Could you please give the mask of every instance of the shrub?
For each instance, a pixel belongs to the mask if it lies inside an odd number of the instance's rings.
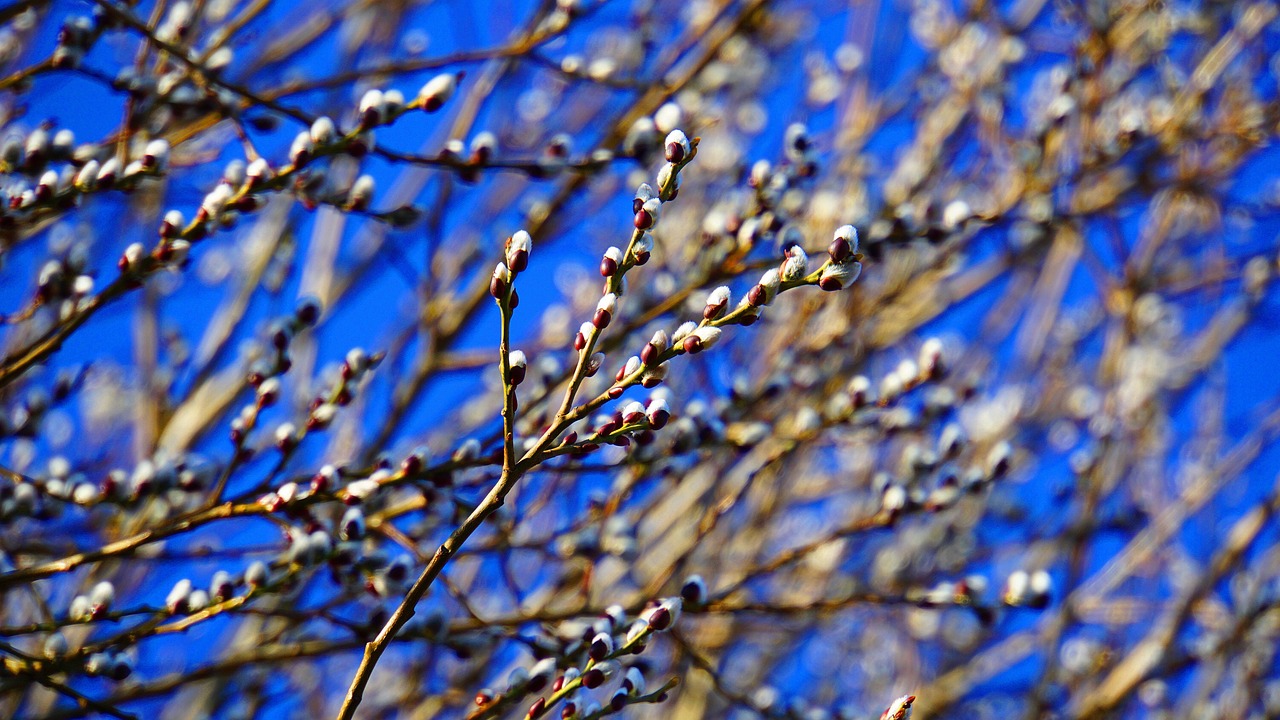
[[[1280,711],[1275,673],[1277,490],[1262,480],[1277,464],[1274,354],[1276,23],[1275,5],[949,5],[923,0],[903,8],[813,2],[232,3],[33,2],[0,8],[4,103],[0,232],[7,331],[0,373],[1,708],[14,717],[403,716],[906,717],[1262,716]]]

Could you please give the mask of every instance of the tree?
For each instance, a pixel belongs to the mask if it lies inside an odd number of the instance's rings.
[[[605,717],[1260,717],[1280,712],[1276,664],[1277,562],[1277,380],[1257,359],[1273,354],[1277,7],[1267,2],[1180,7],[1136,3],[885,6],[758,0],[596,2],[21,2],[0,9],[6,205],[0,212],[6,330],[0,372],[1,708],[17,717]]]

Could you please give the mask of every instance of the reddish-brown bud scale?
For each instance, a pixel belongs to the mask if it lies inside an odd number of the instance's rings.
[[[586,347],[586,339],[582,332],[578,332],[575,336],[573,346],[576,351],[580,351]]]
[[[682,346],[686,353],[695,354],[702,350],[702,342],[697,336],[689,336],[683,340]]]
[[[478,692],[475,697],[475,704],[479,707],[483,707],[487,705],[492,701],[492,697],[488,693],[482,692]]]
[[[640,356],[642,363],[647,367],[651,367],[657,364],[662,352],[652,344],[646,344],[642,350]]]
[[[527,368],[520,366],[514,366],[510,368],[509,380],[512,385],[520,385],[524,380],[526,376]]]
[[[646,211],[643,208],[635,214],[634,221],[634,227],[641,230],[645,230],[651,228],[653,225],[653,217]]]
[[[828,276],[820,279],[819,286],[822,290],[829,292],[835,292],[841,290],[842,286],[840,281],[834,277]]]
[[[625,388],[618,386],[614,386],[608,389],[607,394],[610,399],[615,399],[619,398],[623,393]]]
[[[489,291],[492,297],[496,299],[501,300],[505,297],[508,287],[506,282],[498,277],[493,277],[490,282]]]
[[[512,272],[522,272],[527,268],[528,264],[529,255],[528,251],[522,249],[511,253],[508,257],[508,265]]]
[[[679,163],[684,160],[686,153],[682,144],[674,142],[666,144],[665,151],[665,157],[667,161],[674,164]]]
[[[510,298],[510,307],[513,309],[519,306],[519,296],[518,291],[514,288],[512,288]]]
[[[401,464],[401,471],[403,475],[408,476],[415,475],[422,471],[423,462],[420,456],[415,454],[407,456]]]
[[[833,262],[839,264],[843,263],[852,256],[852,249],[848,240],[842,237],[837,237],[832,241],[827,250]]]
[[[593,668],[583,673],[582,677],[584,686],[590,689],[596,688],[603,684],[605,677],[603,672],[597,668]]]
[[[643,388],[651,389],[660,385],[662,381],[662,378],[651,376],[647,376],[642,379],[641,384]]]
[[[652,613],[649,619],[650,626],[656,631],[660,632],[670,627],[672,619],[670,611],[665,607],[660,607]]]
[[[761,285],[757,284],[750,289],[747,294],[748,301],[752,306],[759,307],[766,304],[767,292],[765,288]]]
[[[667,411],[660,410],[653,413],[649,416],[650,426],[655,430],[663,428],[667,423],[669,421],[670,415]]]
[[[617,263],[612,258],[606,257],[602,259],[600,266],[600,273],[602,277],[612,277],[617,272],[618,268]]]
[[[528,718],[536,718],[541,716],[546,710],[546,701],[545,697],[539,697],[530,708],[527,715]]]
[[[602,309],[597,309],[592,321],[592,324],[598,329],[605,329],[609,324],[611,320],[611,315],[609,311]]]

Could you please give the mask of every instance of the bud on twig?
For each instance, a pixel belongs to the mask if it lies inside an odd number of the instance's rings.
[[[431,78],[419,91],[417,99],[423,109],[428,113],[437,112],[456,92],[459,75],[451,73],[445,73]]]
[[[508,241],[506,255],[506,262],[512,272],[522,272],[527,268],[532,242],[530,234],[523,230],[514,233]]]

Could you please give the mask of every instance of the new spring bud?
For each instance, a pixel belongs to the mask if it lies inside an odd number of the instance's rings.
[[[422,108],[427,112],[434,112],[440,109],[456,92],[459,75],[451,73],[436,75],[421,87],[417,98]]]
[[[709,293],[704,307],[703,314],[704,319],[709,320],[713,320],[722,316],[725,312],[730,302],[731,296],[730,289],[726,286],[719,286]]]
[[[656,632],[663,632],[673,627],[678,620],[681,612],[683,602],[681,597],[664,598],[657,606],[646,611],[642,616]]]
[[[638,356],[631,356],[620,370],[616,380],[620,382],[626,377],[630,376],[640,371],[643,366],[642,362]]]
[[[779,269],[780,278],[781,282],[788,283],[798,282],[807,275],[808,257],[804,250],[800,246],[796,245],[789,248],[786,252],[786,258]]]
[[[97,184],[105,188],[109,188],[113,186],[121,170],[121,162],[115,157],[111,157],[101,165],[97,178]]]
[[[115,592],[114,585],[109,581],[101,581],[92,588],[87,597],[89,602],[89,610],[92,616],[96,618],[100,617],[109,611],[115,599]]]
[[[695,354],[711,347],[718,342],[722,334],[721,328],[707,326],[703,326],[698,328],[690,335],[682,340],[682,346],[685,351],[690,354]]]
[[[539,692],[550,684],[555,676],[557,667],[555,658],[551,657],[547,657],[535,663],[529,671],[526,688],[531,692],[535,693]]]
[[[292,164],[298,168],[308,163],[314,157],[315,143],[310,133],[304,130],[297,135],[291,145],[289,157]]]
[[[170,613],[175,614],[179,614],[187,612],[188,606],[188,599],[192,591],[192,582],[188,579],[182,579],[172,588],[166,598],[165,604]]]
[[[700,606],[706,601],[707,595],[707,587],[705,582],[700,575],[695,574],[688,577],[683,584],[681,590],[681,596],[684,601],[694,607]]]
[[[367,208],[372,199],[375,188],[375,182],[373,176],[366,174],[359,176],[352,186],[349,195],[348,204],[351,209],[362,210]]]
[[[682,324],[677,328],[672,337],[672,341],[674,345],[681,345],[685,339],[691,335],[697,328],[697,322],[689,321]]]
[[[595,352],[588,361],[586,372],[586,377],[593,377],[602,365],[605,359],[604,353],[600,352]],[[583,323],[583,327],[588,330],[592,327],[589,323]],[[580,350],[582,348],[576,348]]]
[[[644,230],[652,228],[656,223],[659,217],[661,210],[661,201],[656,198],[651,198],[643,203],[639,211],[635,212],[634,225],[637,229]]]
[[[802,157],[805,152],[809,149],[810,144],[807,127],[801,123],[793,123],[786,128],[784,136],[784,148],[789,157],[795,158]]]
[[[390,120],[392,116],[403,110],[405,103],[404,93],[397,89],[392,89],[383,92],[383,100],[384,122]]]
[[[170,146],[168,141],[163,139],[154,139],[147,143],[145,147],[142,159],[142,164],[144,168],[158,172],[163,171],[166,167],[168,162],[170,150]]]
[[[246,170],[246,174],[248,181],[250,187],[255,187],[260,183],[272,177],[272,171],[269,163],[263,158],[257,158],[248,164]]]
[[[932,378],[944,372],[944,363],[942,357],[942,342],[936,338],[930,338],[921,346],[919,357],[919,365],[925,377]]]
[[[75,187],[82,190],[91,190],[96,186],[100,169],[100,163],[96,160],[91,159],[82,166],[76,175],[74,182]]]
[[[641,266],[645,265],[650,258],[654,245],[652,233],[646,231],[634,244],[632,249],[634,260],[636,265]]]
[[[607,278],[613,276],[617,271],[622,261],[622,252],[618,247],[611,246],[605,252],[601,261],[600,268],[600,275]]]
[[[159,233],[161,238],[171,238],[176,236],[181,230],[185,224],[185,219],[182,212],[175,209],[167,212],[162,221]]]
[[[253,562],[245,572],[244,581],[251,588],[256,588],[265,585],[269,578],[269,571],[266,565],[263,561],[258,560]]]
[[[235,191],[227,185],[220,183],[205,196],[201,204],[200,211],[204,216],[215,220],[226,208]]]
[[[364,93],[359,104],[359,110],[361,126],[365,128],[375,127],[383,122],[385,114],[385,106],[383,92],[378,89],[370,89]]]
[[[665,330],[659,329],[654,334],[651,339],[641,351],[640,359],[645,366],[651,367],[657,364],[662,353],[669,349],[670,343]]]
[[[589,657],[594,661],[599,662],[613,652],[613,640],[611,635],[606,632],[600,632],[593,638],[589,647]]]
[[[680,163],[691,154],[691,146],[689,141],[685,134],[679,129],[674,129],[667,136],[664,143],[666,160],[671,163],[676,164]]]
[[[1048,572],[1042,569],[1031,574],[1028,583],[1029,595],[1026,603],[1032,608],[1043,608],[1047,606],[1052,592],[1052,579]]]
[[[618,299],[616,294],[612,293],[606,293],[598,303],[597,308],[592,321],[594,327],[602,330],[608,326],[617,308]]]
[[[819,280],[819,287],[825,291],[832,292],[842,290],[856,281],[861,274],[862,264],[857,261],[840,264],[827,264],[824,268]]]
[[[634,695],[639,695],[644,693],[646,684],[642,673],[638,667],[632,666],[627,669],[622,682],[622,688]]]
[[[760,307],[769,305],[775,299],[781,284],[781,277],[778,270],[771,268],[764,273],[758,283],[748,291],[747,300],[752,306]]]
[[[511,276],[510,272],[505,262],[500,262],[495,266],[490,284],[490,294],[501,302],[506,296],[510,286]]]
[[[621,411],[624,424],[634,424],[638,423],[645,418],[645,409],[644,405],[637,401],[631,401],[624,406]]]
[[[906,695],[895,700],[881,715],[880,720],[908,720],[911,716],[911,706],[915,699],[915,695]]]
[[[750,171],[748,181],[751,187],[756,188],[763,188],[768,185],[770,177],[772,173],[772,167],[769,161],[763,159],[754,163]]]
[[[210,584],[209,595],[216,601],[224,601],[231,598],[234,593],[234,584],[230,574],[224,570],[218,570],[213,575]]]
[[[638,213],[643,206],[645,202],[655,197],[653,189],[648,183],[641,183],[637,188],[633,202],[633,213]]]
[[[578,351],[583,350],[587,344],[587,339],[592,333],[594,326],[589,322],[583,322],[580,326],[579,330],[576,334],[573,343],[573,348]]]
[[[843,225],[835,231],[833,240],[827,249],[833,263],[842,264],[854,256],[859,250],[859,240],[857,230],[851,225]]]
[[[943,228],[947,230],[954,230],[967,221],[973,218],[973,213],[971,208],[967,202],[958,199],[949,203],[944,209],[942,217]]]
[[[275,428],[274,436],[277,447],[283,451],[288,450],[295,446],[298,441],[297,428],[293,423],[285,422]]]
[[[515,350],[509,353],[508,359],[509,369],[509,380],[512,386],[516,386],[522,383],[526,376],[527,368],[527,358],[525,353],[521,350]]]
[[[1011,606],[1020,606],[1026,602],[1030,581],[1030,575],[1024,570],[1017,570],[1007,578],[1002,598],[1004,603]]]
[[[523,272],[527,267],[532,244],[532,239],[529,233],[522,229],[511,236],[507,245],[506,263],[513,272]]]
[[[641,385],[646,388],[654,388],[661,384],[665,378],[668,368],[667,364],[662,364],[650,368],[641,376]]]
[[[470,162],[477,164],[484,164],[490,160],[497,145],[497,137],[491,132],[485,131],[476,135],[471,144],[470,149]]]
[[[42,174],[37,184],[35,192],[36,200],[41,201],[47,200],[53,195],[57,188],[59,183],[59,177],[57,171],[49,170]]]
[[[645,411],[650,427],[655,430],[660,429],[666,425],[670,418],[670,408],[668,403],[665,398],[657,397],[650,401]]]

